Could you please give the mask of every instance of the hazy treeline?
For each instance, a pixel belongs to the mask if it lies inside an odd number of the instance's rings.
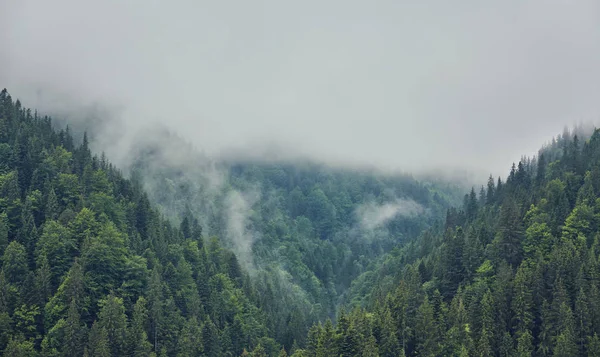
[[[308,335],[306,349],[298,354],[302,356],[360,355],[373,356],[600,356],[600,268],[598,252],[600,248],[600,129],[590,136],[579,136],[567,131],[541,150],[537,159],[524,159],[512,168],[506,180],[490,178],[478,195],[474,189],[465,198],[462,208],[449,210],[444,224],[425,231],[418,239],[396,250],[375,268],[357,279],[352,288],[353,301],[367,305],[367,310],[358,308],[339,316],[335,327],[329,322],[313,326]]]
[[[282,347],[291,352],[305,345],[307,329],[315,322],[333,315],[352,279],[363,272],[369,264],[392,247],[416,235],[442,215],[453,198],[456,188],[416,182],[411,176],[387,176],[332,169],[317,164],[297,165],[199,161],[199,170],[187,172],[180,169],[194,166],[185,154],[178,160],[154,160],[161,147],[140,147],[130,168],[129,180],[102,155],[93,155],[87,135],[79,139],[68,127],[53,129],[51,119],[24,108],[4,90],[0,99],[0,321],[0,348],[7,355],[172,355],[240,355],[245,349],[277,355]]]

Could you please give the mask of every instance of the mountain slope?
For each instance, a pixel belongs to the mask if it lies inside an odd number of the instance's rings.
[[[470,192],[461,210],[449,209],[445,224],[426,231],[415,241],[396,251],[374,270],[366,273],[355,282],[354,292],[359,298],[361,292],[376,289],[367,303],[369,313],[359,308],[339,316],[335,329],[330,322],[313,326],[308,334],[306,350],[296,352],[302,356],[339,355],[422,356],[597,356],[600,352],[600,266],[598,262],[600,243],[600,129],[591,134],[575,135],[567,131],[550,145],[542,149],[537,159],[525,159],[512,168],[505,181],[490,179],[481,198]]]
[[[78,356],[167,355],[171,356],[222,355],[240,355],[244,349],[260,345],[270,353],[277,353],[280,347],[270,336],[267,314],[260,309],[256,291],[232,252],[221,247],[217,239],[202,239],[200,226],[194,220],[179,228],[175,227],[153,208],[139,182],[128,180],[104,158],[92,155],[85,135],[81,144],[75,144],[69,130],[54,131],[49,117],[38,117],[3,90],[0,95],[0,350],[6,356]]]
[[[275,319],[272,326],[275,331],[298,331],[292,336],[277,336],[289,348],[295,339],[300,344],[304,339],[305,332],[312,323],[334,315],[352,280],[367,269],[370,264],[397,245],[406,243],[444,216],[446,209],[460,200],[458,185],[441,182],[420,181],[407,174],[389,174],[337,168],[309,162],[266,162],[238,159],[212,161],[175,136],[163,130],[144,135],[142,140],[134,144],[128,170],[143,183],[151,200],[175,221],[198,219],[206,236],[220,236],[225,245],[233,250],[243,266],[251,272],[264,305]]]

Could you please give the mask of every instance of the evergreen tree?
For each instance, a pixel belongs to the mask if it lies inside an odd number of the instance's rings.
[[[110,294],[100,302],[101,308],[100,312],[98,314],[98,321],[99,327],[104,329],[107,335],[111,353],[112,356],[122,356],[126,350],[126,342],[127,320],[125,313],[125,309],[123,305],[123,299]]]
[[[265,350],[263,346],[259,343],[250,355],[252,357],[267,357],[266,351]]]
[[[27,256],[26,251],[24,246],[16,241],[12,241],[7,247],[2,258],[3,266],[2,264],[2,269],[4,272],[7,283],[19,285],[23,277],[27,274],[28,270]]]
[[[64,340],[62,350],[64,356],[81,356],[84,348],[84,341],[86,329],[85,325],[80,320],[80,314],[75,300],[72,300],[69,307],[67,318],[65,322],[64,333]]]
[[[589,338],[589,340],[587,350],[587,356],[590,357],[600,357],[600,339],[596,333],[594,335]]]
[[[437,346],[438,346],[436,326],[433,313],[433,308],[427,296],[425,296],[423,302],[417,312],[417,317],[415,329],[415,335],[417,340],[416,351],[417,355],[422,356],[437,356]]]
[[[153,342],[154,350],[157,351],[159,347],[158,341],[158,337],[161,327],[163,312],[163,298],[161,277],[157,267],[155,267],[152,272],[149,284],[149,291],[148,296],[151,325],[151,339]]]
[[[490,205],[494,203],[495,202],[496,188],[492,175],[490,175],[488,181],[487,185],[486,200],[486,204]]]
[[[4,212],[0,213],[0,256],[4,255],[5,250],[9,243],[9,224],[8,217],[6,213],[7,212]]]
[[[51,188],[47,196],[45,209],[44,216],[46,220],[56,220],[58,217],[60,212],[59,211],[60,209],[57,197],[53,187]]]
[[[498,233],[496,240],[496,245],[500,259],[504,259],[509,264],[516,267],[520,262],[522,256],[521,247],[521,242],[523,234],[522,222],[518,205],[512,198],[503,203],[500,214],[500,219]]]
[[[496,321],[494,321],[494,301],[490,290],[487,290],[483,297],[481,304],[481,329],[478,347],[478,352],[481,357],[493,356],[494,341],[494,337]]]
[[[390,310],[386,308],[382,311],[379,319],[381,328],[381,334],[379,342],[379,351],[382,357],[393,357],[399,355],[400,347],[397,334],[397,330],[395,326]]]
[[[220,347],[220,343],[217,329],[213,322],[209,318],[204,324],[202,331],[202,339],[204,347],[204,353],[209,356],[218,356],[221,352]]]
[[[148,340],[146,329],[148,325],[148,314],[146,306],[146,301],[144,297],[140,296],[133,307],[133,313],[129,327],[127,331],[127,343],[129,355],[137,357],[142,357],[149,356],[152,349],[152,345]]]
[[[94,322],[90,331],[86,351],[88,356],[107,357],[111,357],[111,351],[110,344],[107,332],[105,328],[100,326],[97,322]]]
[[[38,264],[39,266],[37,270],[36,277],[35,285],[39,295],[39,303],[44,305],[52,294],[53,291],[51,269],[47,258],[45,254],[42,254],[38,259]]]
[[[524,330],[518,338],[517,343],[517,357],[531,357],[534,351],[533,342],[533,338],[529,330]]]

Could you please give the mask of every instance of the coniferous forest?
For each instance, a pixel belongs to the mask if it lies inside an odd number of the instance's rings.
[[[0,350],[4,356],[542,356],[600,356],[600,229],[600,131],[566,130],[531,158],[524,158],[503,177],[493,178],[465,191],[460,185],[442,181],[420,180],[406,174],[388,175],[332,168],[310,163],[217,162],[225,182],[212,189],[175,166],[153,166],[159,147],[141,147],[131,167],[118,168],[101,153],[93,152],[87,134],[74,134],[69,127],[57,129],[51,119],[26,108],[4,90],[0,93]]]

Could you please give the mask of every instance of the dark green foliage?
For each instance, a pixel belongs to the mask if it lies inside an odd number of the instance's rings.
[[[478,197],[474,189],[464,196],[463,206],[447,209],[456,189],[401,176],[389,177],[336,170],[313,165],[225,163],[228,183],[213,196],[204,196],[186,179],[174,181],[178,188],[171,190],[166,172],[157,173],[163,188],[144,193],[141,175],[153,155],[144,152],[129,181],[103,157],[92,156],[86,134],[77,145],[69,129],[54,131],[49,118],[34,117],[2,91],[0,99],[0,139],[0,352],[7,356],[124,356],[377,356],[600,356],[600,253],[600,130],[589,137],[564,133],[556,143],[542,149],[537,159],[524,158],[513,166],[506,181],[490,179]],[[401,196],[408,198],[430,212],[395,216],[379,226],[357,218],[363,208],[397,204]],[[176,216],[167,218],[152,207],[154,203]],[[260,199],[244,197],[255,186],[260,192]],[[240,249],[232,237],[251,241]],[[194,200],[210,206],[207,211],[192,205]],[[245,231],[261,232],[251,238]],[[336,317],[335,325],[326,316]]]
[[[10,356],[35,356],[38,352],[45,356],[141,356],[162,355],[196,356],[205,353],[202,336],[206,338],[210,355],[219,355],[220,351],[239,356],[244,347],[250,348],[272,335],[267,326],[266,314],[258,307],[255,288],[232,252],[222,247],[217,238],[210,252],[203,244],[202,228],[195,217],[190,216],[180,229],[175,228],[154,209],[139,185],[126,179],[103,157],[92,156],[86,134],[81,145],[76,145],[69,129],[58,131],[52,128],[49,118],[33,117],[4,91],[0,95],[0,167],[0,354]],[[236,325],[234,336],[237,342],[234,349],[224,336]],[[279,351],[282,347],[272,340],[268,346]],[[216,301],[214,309],[208,303]]]
[[[600,130],[596,130],[591,137],[582,144],[570,135],[563,135],[556,144],[542,149],[536,167],[533,160],[524,159],[512,168],[506,182],[490,180],[484,198],[475,199],[474,191],[465,196],[462,210],[448,209],[445,225],[435,226],[422,234],[418,239],[396,250],[379,265],[361,275],[354,283],[351,294],[366,293],[365,285],[377,289],[366,307],[373,310],[372,330],[378,353],[383,356],[420,355],[467,356],[596,356],[600,354],[599,332],[600,328],[599,271],[598,256],[600,229],[597,222],[600,211],[598,175],[600,168]],[[338,325],[351,326],[356,322],[353,316],[339,316]],[[351,331],[337,328],[338,341],[346,341]],[[339,344],[331,355],[343,353]],[[561,152],[554,145],[567,148]],[[380,283],[372,284],[374,277]],[[362,347],[370,345],[363,341]]]
[[[87,346],[85,350],[85,355],[90,356],[107,357],[111,356],[108,334],[105,328],[100,326],[97,322],[94,322],[91,328],[89,335],[88,342]]]

